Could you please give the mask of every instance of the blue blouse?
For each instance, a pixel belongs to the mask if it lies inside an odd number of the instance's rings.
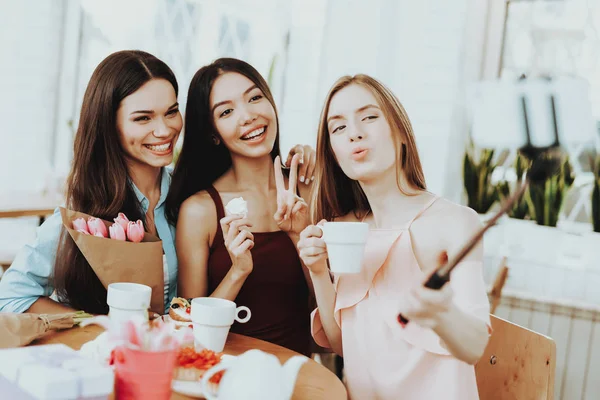
[[[19,253],[10,267],[4,274],[0,280],[0,312],[26,312],[39,297],[49,297],[54,293],[54,288],[51,283],[54,270],[54,264],[63,221],[57,208],[54,213],[38,228],[36,240],[31,244],[26,245]],[[166,260],[165,267],[165,312],[167,312],[170,300],[177,295],[177,278],[178,264],[175,247],[175,227],[167,222],[164,203],[168,192],[171,180],[170,170],[163,168],[161,180],[161,191],[160,198],[154,210],[155,227],[162,242]],[[145,214],[148,210],[149,201],[136,186],[131,184]]]

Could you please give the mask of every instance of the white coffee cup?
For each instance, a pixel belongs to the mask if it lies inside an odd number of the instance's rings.
[[[229,330],[234,321],[241,323],[247,322],[251,317],[251,313],[249,308],[244,306],[236,307],[236,304],[232,301],[224,299],[209,297],[202,297],[198,298],[194,298],[191,303],[191,312],[190,314],[192,322],[195,346],[198,350],[205,348],[217,352],[223,351]],[[243,318],[239,318],[239,312],[246,311],[247,315]]]
[[[150,286],[136,283],[122,282],[108,284],[107,293],[107,303],[109,307],[109,316],[111,320],[122,321],[140,317],[148,320],[148,310],[150,306],[152,290]]]
[[[317,225],[323,232],[322,238],[326,242],[330,269],[335,274],[348,274],[359,273],[362,268],[362,264],[364,256],[364,250],[367,240],[369,232],[369,224],[361,222],[327,222],[323,225]]]

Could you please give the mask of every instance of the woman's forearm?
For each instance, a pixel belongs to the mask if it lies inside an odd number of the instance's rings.
[[[234,301],[239,293],[249,274],[243,274],[231,267],[229,271],[221,282],[209,297],[214,297],[221,298],[229,300]]]
[[[25,313],[48,314],[56,314],[72,312],[75,310],[61,303],[55,301],[48,297],[39,297],[31,306]]]
[[[317,302],[321,323],[333,351],[339,355],[343,357],[341,328],[337,325],[334,316],[334,311],[336,295],[335,289],[329,275],[328,269],[323,270],[325,271],[316,274],[311,272],[311,276]]]
[[[303,274],[309,290],[310,301],[314,304],[315,297],[314,288],[312,281],[311,275],[309,270],[301,259],[300,260],[302,267]],[[298,248],[298,243],[300,239],[299,235],[287,233],[293,243],[295,248]]]
[[[453,356],[469,364],[474,365],[482,356],[489,339],[488,329],[484,321],[459,309],[456,305],[452,305],[449,311],[442,315],[438,324],[434,329],[447,349]]]

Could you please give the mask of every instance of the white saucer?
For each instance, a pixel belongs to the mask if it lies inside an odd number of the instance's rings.
[[[174,392],[194,398],[199,398],[203,399],[205,398],[202,392],[201,387],[200,381],[194,381],[172,380],[172,389]]]

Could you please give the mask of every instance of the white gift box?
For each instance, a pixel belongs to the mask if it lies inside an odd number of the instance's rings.
[[[69,399],[107,399],[113,391],[114,383],[114,374],[113,370],[81,355],[74,350],[63,344],[53,344],[0,350],[0,375],[5,379],[0,379],[0,393],[15,392],[20,391],[24,394],[21,398],[64,400]],[[9,389],[4,385],[12,385]]]

